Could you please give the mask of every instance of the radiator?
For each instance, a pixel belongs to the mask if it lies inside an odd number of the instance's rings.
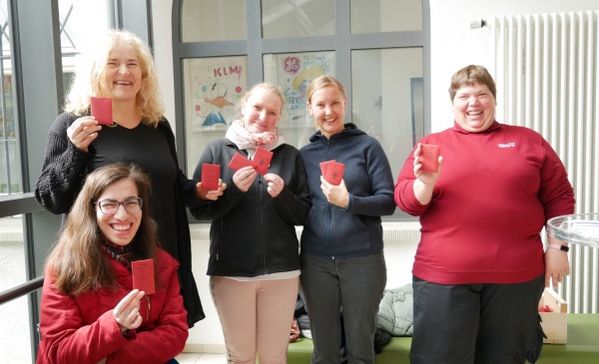
[[[598,25],[599,10],[590,11],[504,16],[495,18],[490,22],[491,48],[494,53],[494,73],[497,84],[497,120],[510,124],[526,126],[540,132],[557,152],[564,163],[575,190],[577,213],[599,212],[599,48]],[[573,244],[570,253],[571,273],[557,291],[569,304],[569,311],[576,313],[597,313],[599,296],[599,268],[598,249]]]

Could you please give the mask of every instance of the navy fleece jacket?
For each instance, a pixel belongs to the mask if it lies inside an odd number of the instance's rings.
[[[301,238],[302,254],[336,257],[348,257],[365,256],[381,252],[383,248],[383,236],[380,216],[393,214],[395,207],[393,196],[393,178],[388,160],[379,142],[359,129],[353,124],[347,123],[343,132],[333,135],[329,140],[319,132],[310,137],[310,143],[301,149],[300,152],[305,164],[312,204]],[[329,204],[320,188],[320,161],[334,160],[345,164],[344,180],[350,195],[349,206],[345,209]]]

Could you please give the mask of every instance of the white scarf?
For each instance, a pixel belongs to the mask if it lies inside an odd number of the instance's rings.
[[[238,119],[233,121],[227,130],[225,137],[233,142],[241,150],[248,150],[251,156],[258,146],[270,151],[284,143],[284,138],[279,135],[277,127],[272,130],[259,133],[253,133],[246,129],[242,121]]]

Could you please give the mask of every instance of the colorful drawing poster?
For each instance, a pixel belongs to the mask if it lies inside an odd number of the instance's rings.
[[[189,111],[192,116],[191,120],[192,132],[215,130],[225,130],[230,123],[235,117],[235,104],[242,96],[246,90],[247,76],[247,66],[245,57],[228,57],[224,58],[189,59],[189,69],[190,95]]]
[[[283,92],[285,99],[285,114],[281,121],[283,127],[285,123],[289,126],[302,126],[311,125],[307,117],[306,104],[306,89],[309,83],[318,76],[325,74],[329,74],[334,75],[335,71],[334,64],[334,52],[312,52],[310,53],[304,53],[282,54],[270,55],[268,60],[265,59],[265,79],[279,85]]]

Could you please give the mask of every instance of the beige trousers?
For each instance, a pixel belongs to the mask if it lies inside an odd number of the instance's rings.
[[[299,277],[284,279],[245,281],[239,281],[226,277],[212,276],[210,281],[213,300],[220,319],[227,349],[228,363],[240,363],[255,364],[257,354],[260,364],[285,364],[291,325],[298,292]]]

